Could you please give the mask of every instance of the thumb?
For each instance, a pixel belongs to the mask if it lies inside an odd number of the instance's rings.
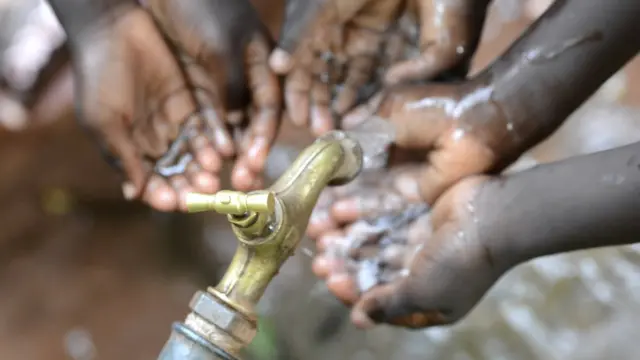
[[[441,134],[450,126],[449,118],[438,109],[438,105],[442,102],[442,97],[432,95],[441,93],[446,94],[439,85],[409,85],[392,87],[381,92],[375,96],[367,103],[358,107],[345,116],[342,121],[343,128],[352,129],[363,124],[374,116],[385,119],[393,125],[394,141],[397,145],[407,148],[422,149],[430,148]],[[430,111],[430,106],[435,109]]]
[[[370,328],[379,323],[383,323],[410,328],[422,328],[437,325],[445,324],[445,317],[439,311],[424,311],[419,309],[408,296],[410,292],[405,289],[408,283],[407,278],[402,280],[374,288],[363,295],[353,308],[351,315],[351,319],[355,326],[365,329]]]

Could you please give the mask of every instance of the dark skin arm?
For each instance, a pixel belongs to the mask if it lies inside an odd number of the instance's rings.
[[[630,244],[638,241],[640,205],[640,142],[613,150],[575,158],[561,162],[538,167],[528,171],[488,182],[480,190],[476,201],[479,224],[479,236],[485,243],[497,268],[506,269],[527,260],[547,255],[597,247]]]
[[[584,249],[629,244],[638,242],[640,203],[640,143],[546,165],[503,177],[471,177],[453,186],[435,204],[428,218],[417,219],[405,229],[394,229],[398,234],[405,233],[407,238],[404,243],[396,243],[393,248],[369,238],[360,246],[356,226],[344,234],[320,239],[320,248],[323,253],[314,262],[314,272],[326,279],[330,289],[347,304],[353,304],[352,320],[359,327],[369,327],[380,322],[415,328],[454,323],[461,319],[475,306],[502,275],[517,265],[538,257]],[[367,252],[385,263],[385,269],[393,280],[360,294],[357,277],[344,264],[357,264],[367,259]],[[336,250],[350,242],[356,241],[344,259],[336,258]],[[374,244],[380,248],[378,253],[371,251]],[[326,264],[333,264],[329,270]]]
[[[513,158],[550,135],[574,111],[584,102],[609,78],[637,54],[640,49],[640,23],[636,20],[640,14],[640,3],[632,0],[616,0],[604,2],[593,0],[557,0],[550,8],[512,47],[475,80],[478,84],[489,83],[492,90],[491,99],[496,105],[496,110],[501,112],[504,123],[494,122],[492,126],[513,128],[512,132],[502,130],[503,136],[495,136],[487,141],[493,149],[505,148],[506,158]],[[498,129],[477,129],[479,133],[490,131],[496,135],[502,132]]]

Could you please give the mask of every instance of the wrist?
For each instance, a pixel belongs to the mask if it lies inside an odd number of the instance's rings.
[[[506,180],[500,176],[488,178],[478,189],[471,206],[474,210],[474,223],[478,240],[485,251],[496,272],[503,273],[522,263],[530,260],[529,252],[516,248],[511,247],[511,235],[510,231],[513,227],[518,228],[518,224],[510,224],[506,227],[504,219],[509,209],[509,205],[518,200],[512,195],[506,196],[502,189]],[[524,214],[517,214],[515,218],[523,218]],[[517,213],[520,209],[516,205],[513,211]]]
[[[514,161],[530,148],[530,144],[534,142],[532,134],[519,131],[518,123],[505,111],[505,107],[494,99],[496,83],[492,78],[485,76],[479,76],[468,80],[460,85],[459,97],[457,103],[457,108],[461,110],[457,117],[458,127],[473,138],[491,152],[495,158],[494,162],[498,168],[493,170],[500,170]]]

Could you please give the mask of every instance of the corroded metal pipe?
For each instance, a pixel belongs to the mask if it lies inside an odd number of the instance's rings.
[[[170,338],[165,345],[158,359],[159,360],[175,360],[179,359],[200,360],[238,360],[218,347],[212,344],[206,339],[201,336],[181,323],[174,323]]]

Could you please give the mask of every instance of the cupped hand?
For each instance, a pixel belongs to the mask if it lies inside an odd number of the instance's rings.
[[[365,122],[374,114],[389,121],[395,129],[394,147],[397,153],[411,154],[423,158],[419,163],[419,190],[422,200],[429,204],[434,204],[438,197],[453,184],[468,176],[499,171],[519,157],[526,148],[526,139],[520,138],[507,119],[499,104],[492,100],[493,87],[479,79],[456,83],[442,84],[410,85],[388,89],[373,98],[371,102],[356,109],[347,115],[342,122],[346,129],[353,128]]]
[[[420,55],[411,58],[393,65],[387,72],[385,76],[386,85],[391,85],[408,81],[429,80],[447,74],[459,78],[465,77],[481,36],[487,10],[490,0],[462,0],[458,1],[440,0],[410,0],[408,13],[417,17],[420,29],[419,41]]]
[[[497,269],[475,220],[474,199],[486,178],[473,177],[457,184],[445,193],[428,214],[419,204],[407,204],[403,209],[390,211],[385,214],[379,212],[375,220],[360,220],[345,229],[324,234],[317,241],[320,254],[314,260],[313,268],[315,273],[326,281],[331,292],[346,304],[352,307],[351,320],[357,327],[368,328],[378,323],[384,323],[411,328],[419,328],[453,323],[464,317],[481,299],[487,291],[507,269]]]
[[[146,3],[162,29],[182,56],[182,62],[188,79],[198,95],[198,101],[203,113],[204,124],[213,134],[213,146],[220,158],[228,158],[235,153],[237,157],[232,174],[232,185],[239,190],[249,190],[260,186],[262,173],[270,147],[276,137],[282,103],[280,86],[277,77],[269,68],[268,59],[272,46],[272,42],[256,11],[248,1],[204,0],[185,1],[175,0],[151,0]],[[194,132],[185,136],[201,137],[204,132]]]
[[[338,0],[316,1],[292,0],[287,3],[287,13],[278,49],[273,52],[270,59],[271,67],[280,74],[286,74],[285,87],[285,100],[288,116],[295,125],[308,126],[315,135],[319,136],[336,127],[335,120],[356,105],[365,85],[376,86],[377,72],[388,37],[388,33],[396,24],[404,9],[402,0]]]
[[[115,8],[110,15],[93,24],[74,39],[72,47],[78,94],[77,102],[83,122],[104,146],[106,151],[124,169],[129,180],[123,187],[124,196],[130,199],[140,197],[157,210],[170,211],[186,207],[183,200],[187,191],[212,192],[219,188],[218,179],[213,175],[221,168],[221,163],[205,137],[193,137],[181,145],[188,149],[178,164],[171,164],[185,169],[178,175],[163,176],[155,172],[156,162],[167,152],[182,128],[188,128],[202,123],[195,100],[178,63],[148,13],[139,7],[130,4]]]

